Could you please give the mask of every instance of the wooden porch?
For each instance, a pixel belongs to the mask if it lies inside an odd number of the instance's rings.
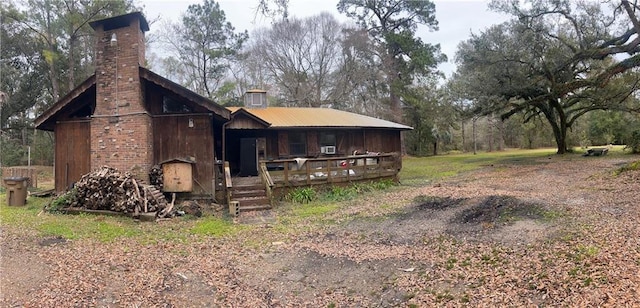
[[[281,187],[304,186],[347,182],[369,180],[396,176],[401,168],[401,159],[399,154],[395,153],[388,154],[362,155],[352,155],[344,157],[301,158],[265,161],[261,161],[260,163],[273,181],[274,187]]]
[[[225,162],[224,172],[225,176],[226,198],[232,212],[238,213],[242,211],[258,210],[271,208],[274,190],[293,187],[331,184],[373,180],[381,178],[395,178],[401,168],[401,158],[399,153],[386,153],[382,154],[353,155],[340,157],[306,158],[280,159],[259,162],[258,177],[232,177],[228,162]]]

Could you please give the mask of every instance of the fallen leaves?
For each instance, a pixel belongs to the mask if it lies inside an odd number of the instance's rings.
[[[613,177],[610,171],[621,162],[613,156],[596,160],[556,160],[543,164],[516,165],[473,173],[432,186],[402,188],[375,194],[341,204],[341,210],[326,215],[332,224],[301,220],[298,225],[288,226],[296,232],[284,233],[280,227],[250,229],[225,238],[170,240],[154,243],[142,243],[134,238],[108,243],[90,240],[74,240],[46,246],[37,245],[42,239],[27,240],[34,235],[27,231],[1,228],[2,254],[14,258],[37,255],[38,259],[24,258],[26,265],[39,263],[48,280],[33,280],[28,292],[21,293],[18,298],[3,298],[1,305],[46,306],[244,306],[248,307],[331,306],[478,306],[637,306],[640,296],[640,204],[640,171],[629,171]],[[541,204],[553,217],[542,215],[517,216],[514,222],[492,212],[487,227],[451,223],[452,218],[491,196],[509,196],[503,200],[524,200],[526,204]],[[2,281],[3,285],[21,280],[20,273],[5,256],[2,262],[2,275],[14,280]],[[419,196],[434,196],[428,200],[464,200],[454,206],[414,204]],[[521,204],[512,202],[508,208],[516,208]]]

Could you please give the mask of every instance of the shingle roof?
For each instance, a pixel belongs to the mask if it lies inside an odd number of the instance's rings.
[[[249,109],[237,107],[227,107],[233,114],[241,109],[271,124],[270,128],[318,127],[351,128],[381,128],[405,130],[411,130],[412,127],[397,123],[372,117],[334,109],[326,108],[300,108],[270,107],[262,109]]]

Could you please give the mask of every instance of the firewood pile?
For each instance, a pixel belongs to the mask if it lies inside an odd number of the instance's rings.
[[[150,184],[154,186],[159,190],[162,191],[163,187],[163,170],[161,166],[159,165],[154,165],[151,169],[149,175],[150,180]]]
[[[75,199],[71,204],[72,207],[83,207],[90,210],[106,210],[131,214],[136,217],[143,213],[149,213],[156,212],[159,218],[171,217],[174,215],[173,204],[168,204],[166,199],[162,193],[153,185],[146,185],[139,180],[137,180],[128,172],[122,173],[114,168],[105,166],[100,169],[84,175],[75,185]]]

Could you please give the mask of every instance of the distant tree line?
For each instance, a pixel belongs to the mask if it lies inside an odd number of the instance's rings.
[[[269,92],[271,106],[331,107],[404,123],[415,128],[404,136],[406,151],[412,155],[430,155],[453,151],[493,151],[509,148],[557,147],[559,153],[565,153],[573,147],[613,143],[640,145],[640,103],[638,99],[640,55],[638,6],[625,0],[607,2],[558,0],[495,0],[489,5],[493,10],[510,14],[514,18],[477,33],[460,44],[454,58],[459,69],[447,80],[436,68],[447,59],[436,42],[424,42],[417,34],[418,29],[439,30],[432,1],[388,0],[339,0],[337,10],[352,20],[344,24],[328,12],[301,19],[290,15],[287,0],[256,0],[261,13],[272,17],[272,25],[250,32],[236,30],[216,1],[205,0],[188,7],[179,21],[153,27],[163,27],[160,35],[148,37],[161,51],[147,53],[150,69],[226,106],[238,106],[246,89],[261,88]],[[51,164],[53,159],[52,134],[33,130],[33,119],[94,72],[93,32],[88,21],[143,9],[132,0],[11,0],[0,5],[0,49],[0,133],[2,165],[26,164],[26,150],[30,147],[34,164]]]

